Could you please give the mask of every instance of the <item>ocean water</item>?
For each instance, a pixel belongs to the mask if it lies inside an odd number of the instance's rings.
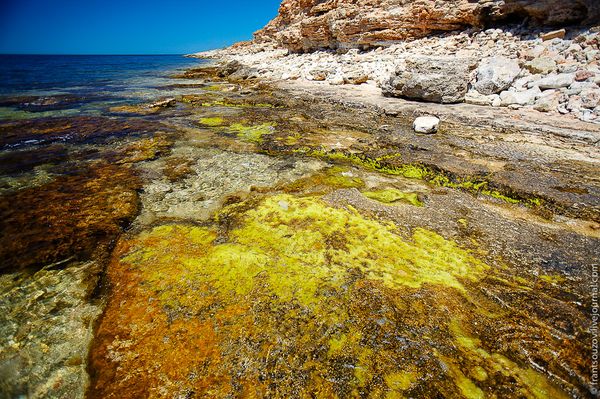
[[[186,58],[180,55],[15,55],[0,55],[0,119],[21,119],[29,117],[64,115],[83,113],[98,114],[105,108],[110,106],[143,101],[156,97],[178,94],[181,91],[159,89],[174,82],[170,76],[189,68],[203,64],[202,60]],[[54,106],[34,106],[47,97],[57,97],[61,100]],[[41,96],[37,103],[17,100],[18,96]]]

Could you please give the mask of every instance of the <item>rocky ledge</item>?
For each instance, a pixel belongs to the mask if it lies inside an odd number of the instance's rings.
[[[544,114],[567,115],[565,125],[575,118],[587,122],[600,123],[600,7],[596,1],[581,0],[561,3],[553,0],[537,1],[472,1],[458,0],[435,2],[428,0],[398,3],[390,0],[331,1],[285,0],[280,7],[279,15],[264,28],[256,33],[253,41],[237,44],[227,49],[198,53],[192,56],[204,58],[214,58],[230,63],[227,68],[233,79],[259,78],[284,81],[321,81],[335,86],[367,84],[380,88],[384,96],[439,103],[468,103],[476,105],[530,110]]]

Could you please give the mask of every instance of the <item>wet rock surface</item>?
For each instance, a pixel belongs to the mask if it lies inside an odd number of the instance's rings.
[[[211,67],[187,72],[181,78],[205,80],[192,94],[179,94],[175,103],[155,113],[106,111],[111,117],[44,119],[3,124],[6,139],[0,159],[5,248],[0,299],[0,388],[7,393],[35,397],[470,397],[592,397],[588,355],[590,295],[586,282],[599,245],[598,156],[590,144],[594,132],[572,135],[489,124],[471,126],[442,112],[438,135],[424,135],[413,132],[414,113],[369,105],[362,97],[340,99],[328,91],[309,93],[235,77],[238,65],[222,69]]]

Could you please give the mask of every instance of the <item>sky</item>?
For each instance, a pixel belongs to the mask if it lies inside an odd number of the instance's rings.
[[[19,54],[183,54],[223,47],[238,41],[251,39],[253,32],[261,28],[276,15],[281,0],[71,0],[0,0],[0,53]]]

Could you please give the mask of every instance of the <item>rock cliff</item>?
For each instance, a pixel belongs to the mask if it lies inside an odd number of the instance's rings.
[[[506,23],[528,23],[538,26],[556,26],[572,24],[592,24],[600,21],[600,2],[596,0],[573,0],[569,1],[549,0],[389,0],[284,0],[280,7],[278,16],[264,28],[255,34],[255,41],[260,42],[273,42],[294,52],[307,52],[319,49],[360,48],[385,47],[396,41],[423,37],[440,32],[461,30],[472,27],[490,27]]]

